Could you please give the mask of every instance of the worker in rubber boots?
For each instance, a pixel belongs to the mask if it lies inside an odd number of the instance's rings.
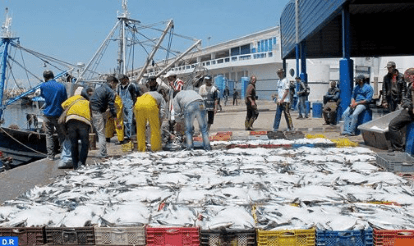
[[[137,99],[136,103],[134,108],[135,112],[136,119],[138,151],[142,152],[146,152],[146,146],[145,142],[146,136],[146,125],[148,121],[151,131],[151,151],[157,151],[161,150],[162,146],[161,141],[161,124],[163,120],[166,116],[166,103],[161,94],[155,91],[151,91],[147,92]]]
[[[117,144],[122,144],[125,142],[124,139],[124,127],[123,106],[123,102],[120,96],[116,94],[115,101],[116,118],[110,117],[112,116],[108,114],[106,122],[105,131],[106,142],[110,142],[110,138],[114,137],[114,132],[116,132],[118,141]]]

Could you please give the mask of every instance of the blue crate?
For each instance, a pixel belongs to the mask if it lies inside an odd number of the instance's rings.
[[[373,232],[371,228],[367,230],[363,230],[341,231],[324,231],[318,230],[316,233],[316,246],[373,246]]]

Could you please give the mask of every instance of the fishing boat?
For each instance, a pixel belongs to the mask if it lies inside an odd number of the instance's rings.
[[[29,72],[22,65],[26,62],[18,62],[10,56],[10,49],[15,48],[40,58],[45,67],[54,62],[54,66],[50,69],[56,71],[59,65],[59,74],[54,78],[65,83],[69,96],[72,95],[76,86],[90,86],[95,87],[105,82],[105,76],[125,74],[135,83],[145,81],[145,77],[152,75],[160,76],[168,71],[186,55],[201,44],[201,40],[188,37],[174,33],[174,25],[173,20],[164,21],[152,24],[143,24],[139,21],[131,18],[127,5],[127,0],[122,0],[122,6],[123,12],[118,13],[116,23],[89,62],[85,64],[81,62],[74,65],[21,46],[18,38],[10,32],[11,20],[6,10],[6,20],[2,27],[0,51],[0,120],[3,119],[4,110],[11,105],[19,101],[26,105],[25,100],[29,100],[38,108],[37,118],[41,120],[40,105],[44,100],[40,97],[33,95],[43,81],[34,74],[40,74],[44,71]],[[29,123],[30,117],[27,113],[27,129],[18,129],[14,127],[0,127],[0,150],[5,154],[13,157],[13,165],[17,166],[31,162],[38,159],[46,157],[46,137],[39,127],[31,128]],[[11,64],[17,65],[26,76],[30,75],[37,81],[37,85],[16,97],[3,100],[3,93],[11,73]],[[117,60],[117,66],[112,72],[103,73],[99,71],[100,62],[112,41],[115,41],[118,52],[117,56],[105,60]],[[184,52],[177,51],[183,47],[175,47],[172,42],[174,36],[182,39],[176,44],[188,47]],[[133,67],[139,57],[144,64],[142,67]],[[157,27],[165,24],[164,28]],[[118,31],[119,37],[114,36]],[[164,61],[161,66],[159,61]],[[183,39],[188,40],[186,44]],[[77,72],[75,77],[73,71]],[[140,50],[134,47],[142,48]]]

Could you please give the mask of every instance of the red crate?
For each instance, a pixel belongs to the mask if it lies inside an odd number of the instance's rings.
[[[231,131],[227,131],[225,132],[217,132],[216,134],[217,136],[221,136],[225,135],[232,136],[232,132]]]
[[[43,227],[13,227],[11,228],[0,228],[0,236],[5,237],[5,236],[18,237],[19,245],[20,246],[44,245],[44,236]]]
[[[200,246],[199,233],[199,228],[195,227],[161,227],[157,228],[147,227],[146,230],[147,246]]]
[[[414,243],[414,230],[380,230],[374,229],[374,245],[379,246],[388,246],[409,245],[414,245],[409,243]]]
[[[267,131],[250,131],[249,135],[253,136],[258,135],[267,135]]]

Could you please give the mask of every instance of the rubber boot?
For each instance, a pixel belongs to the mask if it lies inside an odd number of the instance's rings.
[[[252,130],[253,128],[253,124],[255,120],[255,118],[252,118],[250,119],[248,125],[249,123],[249,130]]]
[[[250,124],[249,120],[245,120],[245,130],[251,130],[250,125]]]

